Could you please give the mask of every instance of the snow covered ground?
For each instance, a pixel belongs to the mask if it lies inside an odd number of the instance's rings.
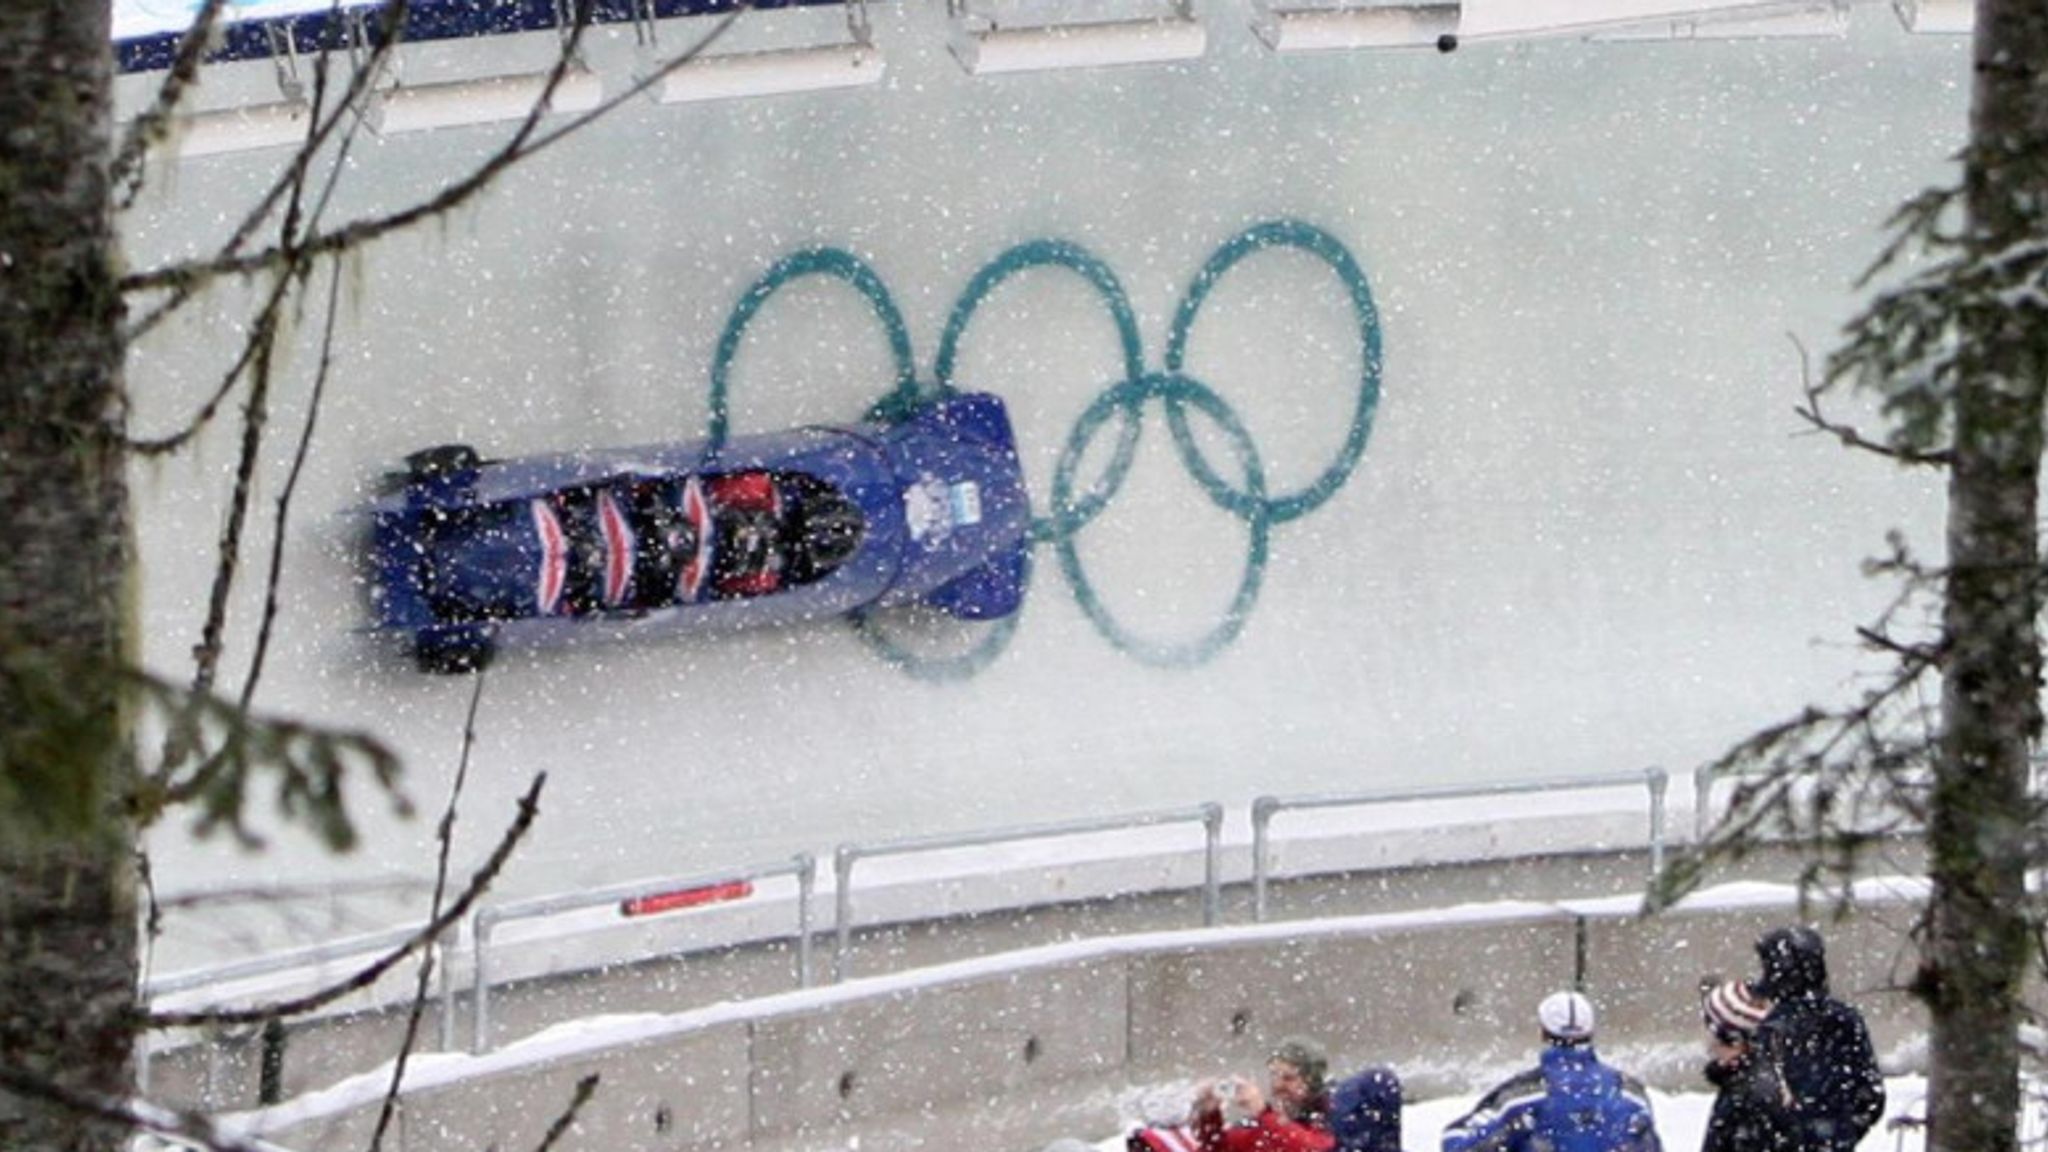
[[[1859,1152],[1921,1152],[1925,1142],[1921,1130],[1911,1123],[1896,1124],[1897,1119],[1919,1117],[1927,1084],[1922,1076],[1888,1078],[1886,1116],[1859,1145]],[[1712,1101],[1711,1093],[1670,1093],[1650,1091],[1661,1142],[1666,1152],[1691,1152],[1699,1148]],[[1410,1152],[1434,1152],[1444,1126],[1469,1111],[1478,1098],[1476,1094],[1409,1101],[1403,1115],[1403,1145]],[[1148,1114],[1134,1103],[1141,1099],[1156,1108],[1187,1094],[1186,1085],[1165,1085],[1133,1095],[1134,1104],[1126,1128],[1145,1122]],[[1098,1138],[1093,1133],[1081,1135],[1101,1152],[1125,1152],[1122,1131]],[[1152,1112],[1153,1118],[1161,1118],[1164,1113]]]
[[[1919,1152],[1924,1146],[1923,1134],[1916,1122],[1924,1114],[1925,1078],[1920,1076],[1888,1077],[1885,1116],[1860,1143],[1858,1152]],[[1112,1133],[1078,1133],[1074,1136],[1105,1152],[1125,1152],[1124,1132],[1147,1123],[1172,1123],[1183,1113],[1193,1085],[1184,1082],[1149,1086],[1123,1094],[1121,1125]],[[1666,1152],[1692,1152],[1699,1148],[1714,1097],[1710,1091],[1670,1092],[1649,1089],[1660,1139]],[[1403,1112],[1403,1143],[1408,1152],[1430,1152],[1439,1147],[1442,1129],[1474,1107],[1484,1085],[1472,1093],[1408,1101]],[[379,1092],[389,1072],[379,1072],[360,1079],[364,1091]],[[2023,1129],[2032,1131],[2036,1117],[2023,1118]],[[354,1085],[342,1085],[335,1092],[344,1095],[356,1090]],[[448,1058],[422,1057],[427,1063]]]
[[[1887,1080],[1887,1116],[1862,1141],[1859,1152],[1919,1152],[1924,1143],[1919,1129],[1911,1126],[1894,1127],[1890,1121],[1898,1117],[1918,1117],[1925,1093],[1925,1079],[1918,1077],[1897,1077]],[[1667,1093],[1650,1091],[1661,1141],[1667,1152],[1691,1152],[1699,1148],[1712,1101],[1711,1093]],[[1404,1146],[1412,1152],[1426,1152],[1437,1147],[1442,1128],[1468,1111],[1477,1100],[1475,1096],[1413,1102],[1404,1111]],[[1120,1141],[1102,1141],[1105,1152],[1120,1152]]]
[[[1895,1127],[1891,1122],[1898,1117],[1918,1117],[1925,1094],[1925,1079],[1920,1077],[1896,1077],[1888,1080],[1886,1117],[1863,1139],[1858,1152],[1919,1152],[1925,1143],[1919,1129],[1910,1125]],[[1692,1152],[1699,1148],[1713,1098],[1710,1092],[1669,1093],[1650,1090],[1661,1143],[1666,1152]],[[1408,1102],[1403,1114],[1403,1143],[1408,1152],[1434,1152],[1446,1125],[1468,1112],[1478,1100],[1476,1094]],[[1124,1152],[1124,1143],[1119,1135],[1095,1142],[1101,1152]]]

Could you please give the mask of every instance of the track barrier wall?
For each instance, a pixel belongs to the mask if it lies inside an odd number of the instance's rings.
[[[1782,885],[1740,884],[1711,890],[1655,919],[1640,918],[1635,900],[1491,904],[1376,916],[1153,933],[1057,945],[676,1014],[589,1022],[540,1034],[479,1057],[443,1057],[414,1067],[399,1113],[407,1152],[529,1144],[540,1137],[585,1075],[598,1074],[599,1089],[559,1148],[790,1150],[826,1147],[1035,1149],[1060,1134],[1104,1135],[1128,1114],[1134,1092],[1260,1064],[1275,1039],[1297,1031],[1325,1039],[1339,1068],[1390,1062],[1417,1098],[1470,1088],[1529,1062],[1536,1047],[1533,1005],[1553,988],[1583,986],[1602,1009],[1601,1048],[1610,1059],[1666,1087],[1690,1086],[1699,1056],[1697,989],[1701,975],[1753,969],[1752,942],[1764,927],[1802,918],[1795,891]],[[1883,1061],[1897,1071],[1916,1066],[1926,1021],[1900,987],[1909,923],[1924,896],[1917,881],[1860,881],[1853,916],[1824,924],[1837,990],[1866,1011]],[[235,1123],[297,1149],[358,1145],[374,1123],[384,1075],[373,1074]]]
[[[624,918],[681,909],[751,895],[754,881],[787,875],[797,883],[793,937],[797,944],[796,981],[801,988],[811,984],[811,912],[816,862],[807,854],[799,854],[786,863],[739,869],[679,879],[636,882],[596,891],[533,899],[479,909],[472,920],[470,934],[473,963],[471,1051],[486,1051],[490,1042],[489,992],[491,987],[489,961],[491,936],[497,925],[544,919],[589,909],[616,907]],[[451,1018],[448,1001],[443,1000],[443,1020]]]
[[[431,1008],[442,1052],[457,1050],[457,1019],[467,1009],[471,1052],[571,1021],[615,1013],[662,1013],[811,986],[813,936],[832,932],[833,974],[897,972],[1049,942],[1263,919],[1291,920],[1322,919],[1517,896],[1551,898],[1640,893],[1645,861],[1654,866],[1667,849],[1664,773],[1652,769],[1515,787],[1515,813],[1473,822],[1469,801],[1488,790],[1433,789],[1357,796],[1263,797],[1252,805],[1249,850],[1242,823],[1226,839],[1218,804],[910,840],[841,845],[834,855],[830,921],[814,925],[813,904],[822,902],[810,856],[678,880],[664,878],[532,900],[487,904],[443,942]],[[398,1043],[414,981],[402,964],[385,981],[277,1034],[189,1032],[160,1039],[143,1064],[153,1092],[194,1107],[223,1111],[317,1090],[385,1059]],[[298,996],[409,936],[397,931],[163,978],[149,988],[159,1009],[241,1006]],[[1773,878],[1785,873],[1764,862],[1741,874]],[[1272,817],[1282,812],[1284,840],[1270,836]]]
[[[999,939],[988,951],[1062,936],[1221,923],[1224,881],[1252,877],[1254,919],[1265,920],[1268,884],[1321,875],[1557,852],[1626,850],[1639,844],[1641,784],[1650,782],[1647,854],[1653,863],[1664,855],[1662,771],[1577,778],[1507,789],[1534,800],[1568,796],[1580,808],[1563,839],[1553,815],[1535,811],[1522,829],[1500,818],[1462,829],[1431,823],[1425,833],[1342,823],[1317,829],[1318,811],[1289,815],[1287,839],[1275,842],[1268,827],[1274,815],[1288,809],[1412,809],[1421,802],[1492,794],[1490,789],[1260,799],[1251,808],[1251,852],[1224,841],[1224,807],[1216,804],[940,836],[838,845],[831,884],[832,980],[843,979],[866,948],[867,964],[896,967],[954,957],[965,943],[906,961],[892,935],[908,924],[958,939],[960,921],[995,914],[1050,921],[1036,909],[1093,901],[1112,910],[1058,933]],[[481,1053],[499,1038],[620,1006],[673,1008],[677,995],[743,997],[811,983],[816,864],[807,852],[788,860],[679,879],[659,878],[484,906],[434,945],[437,978],[431,994],[440,1050],[453,1050],[463,999],[470,1013],[468,1048]],[[159,1009],[241,1006],[302,995],[413,939],[415,930],[400,929],[153,979],[145,993]],[[305,1091],[355,1068],[346,1051],[388,1052],[395,1025],[377,1018],[414,993],[402,972],[343,1000],[316,1020],[323,1060],[292,1059],[292,1089]],[[153,1085],[198,1107],[229,1107],[250,1102],[235,1080],[257,1056],[253,1029],[246,1033],[188,1031],[160,1038],[152,1049],[182,1053],[182,1065]],[[513,1003],[512,1031],[492,1018],[493,990],[548,986]],[[662,914],[659,906],[675,894],[743,887],[736,900],[683,901],[672,906],[686,915]],[[260,1058],[282,1076],[287,1036],[268,1036]],[[606,974],[637,965],[672,969],[624,981],[641,987],[622,990]],[[726,981],[708,983],[694,957],[723,956]],[[1602,815],[1589,788],[1617,796],[1618,811]],[[1315,915],[1373,910],[1371,903],[1316,910]],[[626,905],[650,901],[656,915],[630,916]],[[155,1051],[143,1051],[144,1082],[152,1082]],[[1179,895],[1199,890],[1199,920]],[[856,908],[853,869],[867,861]],[[751,965],[729,962],[741,947],[753,951]],[[1156,912],[1132,910],[1154,893]],[[855,931],[882,940],[882,956]],[[1185,826],[1200,824],[1199,847]]]

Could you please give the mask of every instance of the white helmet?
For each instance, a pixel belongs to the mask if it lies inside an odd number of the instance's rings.
[[[1559,991],[1545,998],[1538,1007],[1538,1019],[1545,1036],[1555,1040],[1574,1043],[1590,1040],[1594,1031],[1596,1019],[1594,1007],[1587,997],[1575,991]]]

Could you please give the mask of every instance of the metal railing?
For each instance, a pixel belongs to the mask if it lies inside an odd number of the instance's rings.
[[[1255,922],[1265,922],[1269,874],[1269,824],[1280,811],[1380,805],[1549,792],[1570,791],[1631,785],[1647,785],[1649,797],[1649,830],[1650,874],[1654,877],[1662,872],[1665,850],[1665,796],[1669,776],[1660,768],[1653,767],[1641,773],[1624,773],[1543,781],[1470,786],[1433,787],[1348,794],[1317,794],[1282,797],[1262,795],[1252,803],[1253,911]]]
[[[952,835],[911,838],[869,844],[843,843],[835,850],[835,942],[832,966],[833,983],[841,982],[849,975],[852,923],[851,873],[859,859],[911,854],[1130,829],[1183,822],[1201,822],[1205,829],[1203,910],[1203,926],[1216,925],[1220,910],[1220,846],[1223,809],[1219,803],[1209,802],[1194,807]]]
[[[677,879],[643,880],[597,890],[531,899],[479,909],[472,918],[473,978],[472,1053],[486,1052],[489,1044],[490,936],[497,927],[509,922],[543,918],[608,904],[661,897],[668,894],[744,883],[784,875],[794,876],[798,884],[796,938],[798,945],[797,986],[809,987],[812,977],[810,910],[815,879],[815,859],[808,853],[799,853],[789,861]]]
[[[841,843],[835,851],[835,935],[831,977],[835,983],[849,978],[854,917],[852,873],[859,860],[1127,830],[1151,826],[1200,822],[1205,830],[1202,923],[1211,927],[1220,921],[1222,804],[1210,802],[1185,808],[872,843]],[[817,864],[808,852],[786,862],[675,879],[637,881],[599,890],[547,896],[477,909],[470,922],[474,1002],[471,1049],[484,1052],[490,1041],[491,936],[505,923],[552,916],[607,904],[786,875],[795,876],[799,889],[796,901],[797,986],[808,987],[814,980],[812,908]],[[1653,767],[1647,771],[1506,784],[1390,790],[1363,793],[1257,797],[1251,805],[1253,918],[1262,923],[1268,914],[1272,818],[1281,811],[1452,800],[1645,784],[1649,794],[1649,848],[1653,875],[1662,869],[1666,850],[1665,771]],[[417,929],[404,929],[265,956],[148,982],[144,994],[150,998],[297,969],[393,948],[411,938]],[[442,1050],[454,1050],[456,1042],[452,965],[441,962],[442,946],[436,945],[438,1015]],[[1713,784],[1711,778],[1696,782],[1697,796],[1704,797]],[[609,930],[618,924],[605,924],[588,930]]]
[[[258,978],[318,968],[344,959],[374,957],[393,951],[414,939],[421,930],[415,926],[344,939],[146,980],[142,990],[143,1000],[152,1004],[162,997]],[[446,949],[439,941],[430,945],[426,953],[436,972],[436,998],[443,1048],[452,1045],[454,1033],[454,1007],[449,965],[444,962]],[[139,1060],[139,1085],[146,1089],[151,1054],[146,1046]]]
[[[1719,820],[1738,810],[1752,813],[1760,795],[1766,803],[1775,803],[1774,794],[1783,788],[1797,798],[1802,790],[1815,788],[1821,775],[1810,771],[1792,772],[1757,763],[1723,767],[1707,764],[1693,770],[1694,842],[1703,845]],[[1907,808],[1887,799],[1875,807],[1881,829],[1889,833],[1910,832],[1920,824]],[[1931,784],[1932,764],[1923,762],[1915,765],[1897,765],[1883,770],[1896,784]],[[2048,757],[2030,757],[2028,793],[2039,798],[2048,787]],[[1714,793],[1723,781],[1738,782],[1722,804],[1716,804]],[[1753,828],[1746,834],[1755,839],[1773,839],[1791,834]],[[1750,788],[1758,789],[1755,795],[1744,794]],[[1873,818],[1864,809],[1862,819]]]

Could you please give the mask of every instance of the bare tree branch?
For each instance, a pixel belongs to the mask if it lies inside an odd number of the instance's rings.
[[[535,1152],[549,1152],[573,1124],[577,1115],[593,1096],[600,1081],[600,1074],[592,1073],[579,1080],[568,1106],[555,1120]]]
[[[563,53],[549,73],[536,104],[506,143],[469,173],[428,200],[388,215],[358,220],[333,231],[309,237],[302,248],[307,255],[316,256],[357,248],[384,236],[454,211],[470,200],[508,168],[543,151],[660,83],[667,75],[691,62],[713,45],[750,6],[743,4],[728,12],[690,48],[598,106],[545,133],[537,131],[555,92],[574,64],[574,50],[588,19],[590,0],[577,0],[577,24]],[[245,255],[227,254],[129,274],[119,282],[122,292],[181,291],[223,276],[248,276],[288,263],[288,254],[278,246]]]
[[[163,911],[180,911],[211,906],[242,904],[280,904],[303,900],[329,901],[337,894],[392,895],[421,892],[426,888],[425,882],[403,877],[389,879],[297,885],[269,885],[215,888],[156,897],[157,904]]]
[[[193,1144],[213,1152],[279,1152],[267,1143],[236,1138],[220,1132],[210,1116],[196,1112],[167,1109],[143,1101],[114,1099],[76,1091],[45,1078],[0,1062],[0,1089],[19,1097],[47,1102],[81,1117],[94,1118]]]
[[[456,900],[407,941],[344,980],[305,996],[246,1009],[146,1013],[144,1025],[151,1028],[240,1025],[306,1014],[372,984],[407,957],[431,945],[462,920],[495,879],[538,815],[538,799],[547,777],[542,772],[519,802],[517,815],[485,863],[473,875],[467,887]]]
[[[227,607],[239,564],[241,539],[267,419],[267,402],[282,309],[311,262],[305,261],[278,273],[252,324],[253,332],[212,397],[182,431],[160,440],[130,445],[132,450],[148,454],[162,454],[182,446],[208,423],[245,371],[253,372],[249,398],[245,404],[242,445],[228,511],[217,546],[215,576],[199,644],[194,647],[194,692],[207,694],[213,687],[225,634]],[[304,463],[331,365],[340,267],[333,267],[321,356],[306,425],[284,493],[279,500],[264,616],[252,667],[240,698],[246,708],[258,681],[276,611],[276,581],[279,575],[290,496]],[[162,773],[174,772],[194,749],[188,720],[172,725],[164,744]],[[295,164],[282,245],[296,253],[295,234],[299,226],[305,166]],[[316,221],[328,203],[354,132],[342,138],[342,155],[315,205],[311,218]]]
[[[431,914],[438,918],[444,901],[456,818],[476,737],[476,718],[486,679],[484,672],[478,671],[465,723],[459,760],[447,803],[437,828],[438,852],[433,894],[430,905]],[[395,1115],[406,1068],[413,1050],[429,996],[434,957],[430,951],[422,963],[389,1085],[383,1099],[370,1144],[371,1152],[380,1152],[384,1137]]]
[[[330,109],[325,103],[334,43],[324,44],[314,60],[315,80],[306,136],[272,184],[254,203],[214,257],[234,256],[256,233],[281,201],[305,183],[312,162],[343,123],[351,127],[343,137],[345,145],[360,124],[360,110],[367,95],[399,41],[399,34],[410,0],[392,0],[380,17],[380,31],[365,58],[353,69],[348,83]],[[149,332],[182,307],[212,277],[193,277],[127,327],[123,338],[130,342]],[[342,167],[338,156],[333,171],[338,174]]]
[[[292,500],[308,458],[332,367],[341,267],[339,260],[331,262],[321,349],[304,422],[287,477],[276,499],[269,564],[265,582],[264,604],[249,668],[240,697],[241,707],[249,707],[262,673],[279,608],[279,590],[283,567],[283,554]]]
[[[148,147],[166,137],[173,115],[195,82],[226,0],[203,0],[193,17],[192,25],[180,40],[174,59],[151,105],[130,124],[115,155],[110,172],[110,184],[117,189],[116,198],[119,208],[131,207],[142,188],[141,173]]]

